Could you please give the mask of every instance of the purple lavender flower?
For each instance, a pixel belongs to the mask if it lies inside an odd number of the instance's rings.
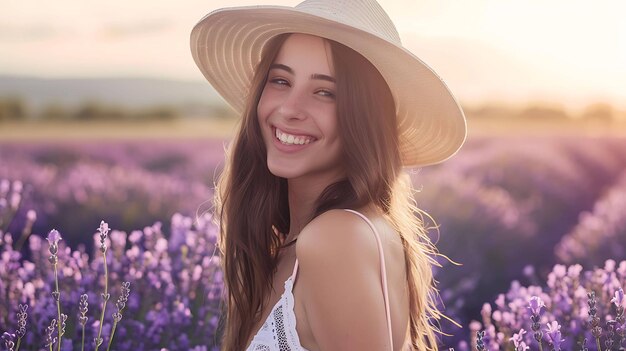
[[[4,345],[7,350],[12,351],[14,350],[15,342],[14,344],[15,335],[7,332],[4,332],[1,338],[2,338]]]
[[[52,246],[56,246],[61,238],[60,233],[55,229],[54,229],[49,232],[47,239],[51,247]]]
[[[626,218],[623,214],[623,209],[626,205],[626,171],[622,171],[618,180],[594,203],[592,211],[581,212],[578,223],[571,232],[563,236],[557,244],[554,252],[560,260],[569,263],[576,262],[589,265],[599,265],[601,261],[614,257],[626,257],[625,233]]]
[[[531,309],[531,313],[534,315],[540,315],[542,307],[543,308],[545,308],[545,305],[542,299],[538,296],[532,296],[529,301],[529,304],[528,308]]]
[[[540,317],[541,309],[546,307],[543,301],[539,296],[532,296],[529,301],[529,305],[528,307],[531,311],[531,322],[532,320],[531,328],[533,332],[534,339],[538,342],[540,351],[543,349],[542,343],[543,335],[540,326]]]
[[[588,310],[589,317],[589,322],[591,326],[591,330],[592,334],[595,339],[598,350],[601,350],[600,342],[600,338],[602,333],[602,329],[600,326],[600,319],[597,314],[595,291],[588,292],[588,301],[589,311]]]
[[[79,313],[78,317],[79,323],[81,326],[82,331],[81,346],[81,350],[84,350],[85,330],[85,326],[87,322],[88,318],[86,315],[88,311],[88,295],[86,294],[82,294],[80,298],[79,307]]]
[[[516,351],[524,351],[530,348],[527,346],[523,339],[523,335],[527,333],[526,332],[523,328],[521,329],[520,329],[518,333],[514,334],[513,335],[510,339],[514,344],[515,348]]]
[[[60,336],[63,336],[65,333],[66,323],[65,323],[67,319],[67,315],[63,314],[61,314],[61,321],[60,325],[61,327],[61,331]]]
[[[19,304],[18,309],[17,318],[18,316],[18,329],[17,334],[18,338],[23,338],[26,332],[27,313],[28,305],[26,304]]]
[[[57,337],[53,335],[55,330],[56,324],[56,319],[52,319],[51,324],[46,328],[46,332],[45,347],[50,348],[48,349],[52,350],[53,346],[57,341]]]
[[[564,339],[561,339],[561,334],[560,330],[561,326],[559,325],[557,321],[551,321],[553,322],[547,324],[547,329],[546,331],[548,336],[550,340],[551,350],[554,351],[560,351],[561,344]]]
[[[606,348],[610,350],[613,346],[615,344],[619,350],[626,338],[626,325],[624,317],[624,293],[622,288],[620,286],[614,293],[611,303],[615,310],[615,318],[611,320],[607,321],[607,336],[605,342]]]
[[[52,229],[49,233],[47,237],[48,243],[49,241],[49,251],[51,255],[49,258],[50,263],[54,264],[55,266],[57,262],[58,244],[58,243],[61,238],[60,234],[59,233],[56,229]]]
[[[101,221],[101,223],[98,229],[97,229],[99,233],[100,237],[100,249],[102,253],[105,253],[107,248],[106,245],[106,240],[108,235],[109,229],[108,223]]]
[[[121,294],[116,303],[116,306],[118,311],[117,312],[113,314],[113,317],[116,322],[119,322],[122,318],[122,313],[121,313],[127,303],[130,291],[130,282],[123,282],[122,285]]]
[[[505,294],[499,294],[492,308],[483,308],[481,313],[485,329],[485,339],[489,336],[495,338],[495,345],[490,344],[490,349],[506,349],[508,340],[517,341],[520,348],[522,340],[528,347],[536,339],[534,334],[526,331],[532,329],[542,333],[542,342],[549,343],[551,348],[565,350],[577,350],[586,351],[586,342],[580,343],[580,339],[594,340],[588,348],[594,350],[604,350],[608,338],[612,339],[612,349],[621,347],[623,340],[620,333],[624,332],[623,317],[615,304],[621,297],[619,290],[613,286],[624,286],[626,282],[626,275],[616,267],[626,267],[626,261],[619,262],[607,261],[603,268],[596,268],[591,271],[582,271],[579,265],[568,266],[556,265],[554,271],[549,274],[547,286],[537,286],[533,285],[526,287],[517,282],[513,282],[509,291]],[[500,333],[506,335],[506,341],[501,343]],[[525,331],[512,336],[513,331],[521,329]],[[491,332],[489,328],[498,328]],[[597,296],[603,297],[600,302]],[[547,322],[547,330],[543,327]],[[612,306],[608,303],[612,299]],[[532,315],[537,312],[541,315]]]
[[[80,350],[84,344],[80,337],[70,341],[67,333],[73,333],[72,322],[66,319],[65,314],[60,318],[52,308],[57,296],[68,298],[59,298],[59,303],[65,312],[77,307],[75,326],[78,336],[83,315],[85,340],[94,340],[102,324],[100,347],[111,341],[113,322],[118,321],[114,334],[115,345],[110,348],[121,351],[162,349],[179,350],[190,350],[199,345],[210,345],[208,349],[214,350],[217,342],[216,333],[218,327],[219,301],[222,297],[223,283],[222,273],[219,269],[219,259],[213,256],[215,246],[211,242],[216,230],[214,225],[206,224],[202,227],[193,226],[180,229],[180,236],[193,241],[194,245],[180,244],[188,249],[185,256],[181,250],[171,250],[166,236],[159,225],[147,227],[142,231],[135,231],[133,239],[126,242],[131,245],[129,250],[123,248],[120,256],[113,255],[117,249],[117,243],[110,232],[106,261],[112,263],[103,266],[105,255],[98,255],[91,260],[82,246],[73,251],[61,243],[61,234],[52,233],[48,243],[55,247],[57,255],[67,259],[59,270],[58,280],[60,294],[51,296],[50,292],[56,293],[54,276],[45,272],[48,250],[42,250],[41,237],[34,235],[29,238],[32,262],[27,260],[19,261],[19,253],[10,250],[11,242],[10,237],[5,235],[0,249],[0,267],[16,267],[6,270],[0,269],[0,306],[5,306],[5,302],[17,299],[20,293],[24,302],[30,303],[29,318],[33,315],[38,332],[26,334],[22,342],[29,350],[39,340],[44,341],[56,351],[59,337],[55,329],[62,329],[61,350],[71,349]],[[123,291],[115,305],[119,310],[115,317],[106,319],[101,325],[89,305],[89,297],[98,295],[98,302],[111,296],[102,292],[81,296],[80,292],[103,287],[102,273],[106,268],[114,281],[127,281],[133,278],[137,287],[137,294],[130,294],[130,283],[122,284]],[[101,243],[98,232],[93,242],[96,254]],[[55,319],[49,336],[45,324]],[[5,317],[0,315],[0,324],[7,325]],[[145,335],[145,338],[134,338],[129,335]],[[122,311],[125,322],[121,323]],[[94,319],[96,323],[85,323]],[[64,320],[67,327],[59,323]],[[11,271],[17,275],[10,276]]]
[[[620,288],[616,291],[615,292],[614,296],[611,300],[611,303],[613,303],[617,306],[622,306],[624,298],[624,292],[622,288]]]
[[[79,322],[83,327],[85,326],[88,319],[86,315],[88,311],[88,295],[86,294],[82,294],[80,298],[79,307]]]
[[[19,304],[18,307],[18,311],[17,315],[18,319],[18,330],[16,331],[17,337],[17,344],[16,348],[18,351],[22,340],[26,333],[27,313],[28,305],[26,304]]]
[[[477,335],[476,344],[477,342],[476,347],[478,351],[486,351],[485,345],[483,340],[484,334],[485,336],[485,331],[479,331],[475,334]]]
[[[121,294],[116,303],[117,312],[113,313],[113,318],[114,322],[112,330],[107,349],[107,351],[111,348],[112,343],[115,332],[117,325],[122,318],[122,311],[124,308],[128,299],[130,291],[130,282],[122,282]]]

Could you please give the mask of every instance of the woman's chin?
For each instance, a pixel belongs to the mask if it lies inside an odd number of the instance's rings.
[[[276,166],[268,165],[269,171],[275,176],[288,179],[297,177],[301,174],[298,170],[293,168],[294,167]]]

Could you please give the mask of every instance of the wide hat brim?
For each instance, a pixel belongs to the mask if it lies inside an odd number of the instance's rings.
[[[221,96],[239,113],[243,112],[254,69],[261,58],[262,49],[269,39],[283,33],[305,33],[331,39],[352,48],[370,61],[379,71],[388,84],[396,103],[400,140],[400,151],[404,167],[426,166],[443,162],[455,154],[465,141],[467,133],[466,120],[462,109],[454,96],[443,81],[429,66],[403,47],[357,26],[348,25],[290,7],[276,6],[249,6],[227,8],[213,11],[198,22],[191,32],[190,42],[193,59],[203,74]]]

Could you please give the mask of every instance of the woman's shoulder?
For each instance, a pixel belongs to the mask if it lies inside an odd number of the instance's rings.
[[[378,255],[377,243],[370,226],[364,219],[354,213],[340,209],[334,209],[325,212],[315,218],[305,226],[299,235],[296,245],[296,254],[301,265],[306,265],[307,260],[334,259],[339,261],[348,260],[354,260],[376,264]]]
[[[335,344],[339,341],[348,342],[345,336],[347,330],[362,337],[351,342],[377,343],[387,339],[386,332],[385,306],[381,301],[381,293],[380,268],[376,240],[368,223],[354,213],[342,210],[330,210],[317,217],[302,230],[296,243],[296,253],[299,263],[298,283],[300,290],[299,300],[304,309],[307,322],[319,345]]]

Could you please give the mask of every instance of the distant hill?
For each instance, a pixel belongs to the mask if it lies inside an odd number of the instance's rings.
[[[0,97],[20,97],[31,108],[38,110],[47,104],[56,103],[69,107],[74,107],[84,103],[94,101],[99,103],[131,108],[141,108],[159,105],[177,106],[187,110],[192,109],[201,110],[212,107],[221,106],[225,104],[221,98],[209,84],[204,82],[183,81],[149,78],[87,78],[53,79],[16,76],[6,76],[0,75]]]

